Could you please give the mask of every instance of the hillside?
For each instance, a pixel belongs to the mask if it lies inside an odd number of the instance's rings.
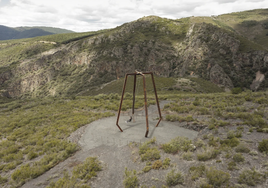
[[[0,26],[0,40],[20,39],[27,38],[31,38],[39,36],[43,36],[55,34],[66,33],[73,33],[73,31],[68,30],[64,29],[49,27],[22,27],[12,28],[1,25]]]
[[[50,97],[35,99],[6,100],[0,99],[0,186],[4,188],[15,187],[27,188],[32,187],[42,188],[71,187],[110,187],[127,188],[126,182],[146,188],[178,187],[193,188],[207,187],[218,188],[231,187],[235,188],[248,187],[266,188],[268,184],[267,174],[268,166],[267,160],[268,148],[267,134],[268,130],[268,107],[267,92],[255,92],[247,91],[236,95],[228,93],[199,94],[174,94],[167,92],[160,94],[158,99],[166,103],[162,108],[163,121],[155,128],[151,120],[157,118],[156,108],[149,111],[150,125],[151,123],[149,138],[144,138],[145,128],[145,115],[139,115],[143,110],[143,95],[136,95],[135,123],[124,123],[131,113],[132,100],[131,95],[125,97],[121,119],[124,132],[120,132],[115,123],[120,97],[115,94],[90,96],[66,97],[56,98]],[[188,139],[190,130],[186,129],[196,130],[193,140]],[[153,96],[148,94],[149,104],[154,104]],[[134,171],[138,173],[126,175],[125,171]],[[171,124],[172,130],[168,129],[167,124]],[[137,133],[137,127],[141,127],[141,131]],[[97,160],[91,161],[92,156]],[[166,141],[160,142],[163,137]],[[172,140],[175,135],[179,136]],[[173,169],[177,171],[171,173]]]
[[[265,33],[267,31],[268,9],[262,9],[210,17],[192,17],[173,20],[153,16],[145,17],[109,30],[77,34],[62,34],[15,41],[0,42],[0,65],[0,80],[2,95],[10,97],[24,97],[82,95],[98,89],[102,84],[124,77],[125,73],[132,72],[136,70],[147,71],[153,71],[158,77],[193,77],[207,80],[224,89],[231,89],[239,86],[243,89],[260,90],[268,88],[267,74],[268,52],[268,43],[262,42],[268,38]],[[255,35],[246,35],[249,31]]]

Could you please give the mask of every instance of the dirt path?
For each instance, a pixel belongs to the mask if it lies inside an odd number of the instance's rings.
[[[138,166],[133,155],[131,150],[127,145],[131,142],[143,142],[151,138],[155,137],[158,143],[165,143],[178,136],[184,136],[193,139],[197,137],[198,132],[179,127],[177,123],[162,121],[157,128],[155,126],[157,122],[156,118],[157,110],[156,105],[151,105],[148,110],[149,112],[149,131],[148,138],[145,138],[146,125],[145,123],[144,110],[137,111],[134,123],[128,123],[124,122],[130,117],[126,113],[121,115],[119,123],[124,132],[120,132],[115,124],[116,120],[116,117],[105,118],[84,126],[76,131],[70,136],[70,140],[77,143],[81,146],[81,149],[71,157],[56,166],[37,178],[26,183],[22,188],[37,187],[43,188],[47,186],[50,181],[58,179],[61,176],[64,169],[71,171],[71,168],[82,162],[89,156],[96,156],[103,163],[104,169],[99,173],[97,178],[92,181],[91,187],[100,188],[102,187],[107,188],[123,187],[124,172],[125,168],[141,170],[142,166]],[[163,107],[168,101],[160,102],[160,106]],[[161,176],[161,174],[156,174],[154,176]],[[158,173],[157,171],[153,173]]]

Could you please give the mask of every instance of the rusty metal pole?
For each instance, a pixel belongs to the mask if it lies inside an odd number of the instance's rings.
[[[133,98],[132,111],[132,119],[134,122],[134,114],[135,102],[135,98],[136,84],[136,75],[137,77],[136,73],[134,76],[134,80],[133,93]]]
[[[117,125],[121,132],[123,132],[123,131],[119,125],[118,123],[119,121],[121,111],[124,95],[124,94],[126,86],[128,75],[127,73],[125,76],[125,78],[123,88],[121,99],[119,108],[118,113],[116,125]]]
[[[158,96],[157,95],[155,83],[153,73],[151,73],[151,76],[154,89],[155,96],[158,109],[159,116],[159,120],[155,127],[157,127],[162,119],[161,112],[159,104]]]
[[[148,115],[147,101],[146,88],[145,76],[142,74],[143,78],[143,82],[144,96],[145,108],[146,122],[146,132],[145,137],[147,137],[149,132],[149,128]]]

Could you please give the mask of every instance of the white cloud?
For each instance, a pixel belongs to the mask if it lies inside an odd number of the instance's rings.
[[[69,29],[80,32],[85,31],[90,31],[115,27],[124,23],[136,20],[144,16],[153,15],[174,19],[191,16],[207,16],[259,8],[268,8],[268,0],[202,0],[148,0],[88,0],[90,1],[79,0],[74,1],[62,0],[0,0],[0,25],[4,25],[12,27],[21,26],[49,26]]]

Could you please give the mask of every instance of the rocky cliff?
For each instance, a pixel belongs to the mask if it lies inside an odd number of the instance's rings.
[[[2,95],[10,97],[28,96],[32,97],[39,96],[51,96],[79,94],[97,87],[112,80],[122,77],[127,73],[137,70],[146,71],[153,71],[157,76],[172,77],[177,77],[194,76],[203,78],[226,88],[240,87],[255,90],[266,88],[268,87],[267,75],[268,57],[267,46],[257,43],[234,29],[219,21],[221,17],[204,18],[201,22],[199,18],[192,17],[175,20],[171,20],[153,16],[149,16],[123,25],[114,29],[105,31],[100,34],[93,35],[77,40],[72,41],[66,44],[58,44],[52,43],[48,50],[41,50],[30,56],[23,57],[18,61],[11,63],[12,60],[4,66],[0,67],[0,88]],[[261,10],[267,13],[259,24],[266,23],[265,17],[268,20],[268,10]],[[0,47],[0,51],[6,49],[12,45],[7,43],[4,47]]]

